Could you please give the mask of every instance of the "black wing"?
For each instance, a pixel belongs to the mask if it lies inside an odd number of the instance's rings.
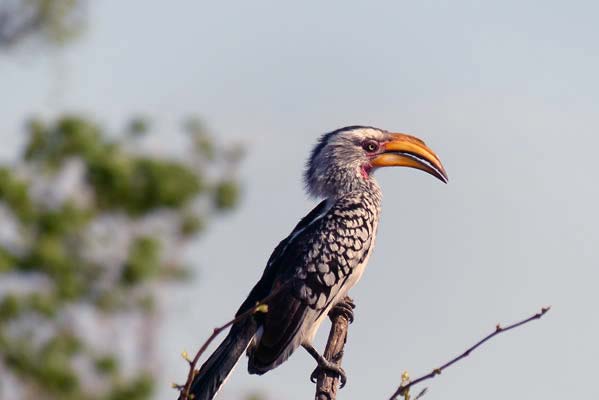
[[[237,316],[253,307],[259,302],[271,294],[277,276],[281,273],[280,269],[286,265],[282,262],[286,250],[294,239],[311,224],[322,216],[327,207],[327,200],[323,200],[305,216],[301,220],[294,228],[290,234],[277,245],[269,258],[263,274],[260,279],[252,289],[246,299],[242,304],[236,314]]]
[[[344,286],[351,275],[354,268],[361,263],[368,252],[374,224],[374,213],[364,207],[364,199],[357,197],[337,201],[330,210],[322,203],[300,222],[292,234],[275,249],[263,276],[246,301],[245,307],[250,307],[282,286],[273,298],[268,301],[269,309],[268,313],[256,316],[263,332],[250,357],[250,372],[263,373],[285,361],[296,348],[314,332],[315,323],[322,315]]]

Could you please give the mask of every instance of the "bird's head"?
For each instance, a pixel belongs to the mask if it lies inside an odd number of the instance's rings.
[[[420,139],[406,134],[394,133],[371,127],[353,126],[343,128],[323,135],[313,150],[307,164],[305,175],[305,181],[308,192],[317,197],[336,197],[345,193],[372,185],[376,185],[372,177],[373,171],[380,167],[399,166],[415,168],[426,172],[446,183],[448,179],[445,170],[436,154]]]

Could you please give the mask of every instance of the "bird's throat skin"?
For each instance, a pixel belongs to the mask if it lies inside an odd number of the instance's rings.
[[[370,174],[373,168],[372,164],[368,163],[361,165],[361,167],[360,172],[362,176],[362,178],[366,180],[370,178]]]

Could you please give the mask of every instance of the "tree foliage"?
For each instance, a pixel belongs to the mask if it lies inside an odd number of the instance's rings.
[[[0,47],[10,48],[17,45],[28,39],[36,39],[46,45],[61,45],[77,37],[85,25],[87,0],[3,0],[0,4]]]
[[[98,400],[145,399],[151,394],[154,359],[152,329],[147,329],[154,317],[155,291],[160,282],[186,276],[188,269],[180,262],[181,247],[202,232],[211,216],[232,209],[239,199],[239,189],[234,172],[241,153],[234,147],[223,148],[197,123],[187,124],[189,146],[185,156],[175,158],[148,154],[145,149],[147,122],[141,119],[133,121],[124,135],[110,136],[98,124],[79,116],[65,116],[49,124],[36,119],[27,124],[28,139],[17,164],[0,166],[0,378],[0,393],[15,398]],[[124,334],[133,335],[133,346],[122,348],[122,338],[112,337]],[[108,334],[101,334],[108,327]]]

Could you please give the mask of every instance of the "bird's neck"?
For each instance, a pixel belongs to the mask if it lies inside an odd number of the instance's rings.
[[[335,166],[331,166],[326,169],[310,168],[306,176],[307,191],[316,198],[326,198],[331,205],[337,200],[353,194],[362,194],[371,199],[379,208],[381,199],[381,191],[376,180],[369,171],[364,170],[361,165],[356,165],[355,168],[335,168]]]
[[[377,181],[374,177],[370,176],[368,177],[354,180],[350,184],[343,186],[332,195],[328,197],[329,203],[332,204],[343,199],[350,197],[355,197],[362,200],[369,207],[375,207],[377,215],[380,213],[382,197],[382,193]]]

